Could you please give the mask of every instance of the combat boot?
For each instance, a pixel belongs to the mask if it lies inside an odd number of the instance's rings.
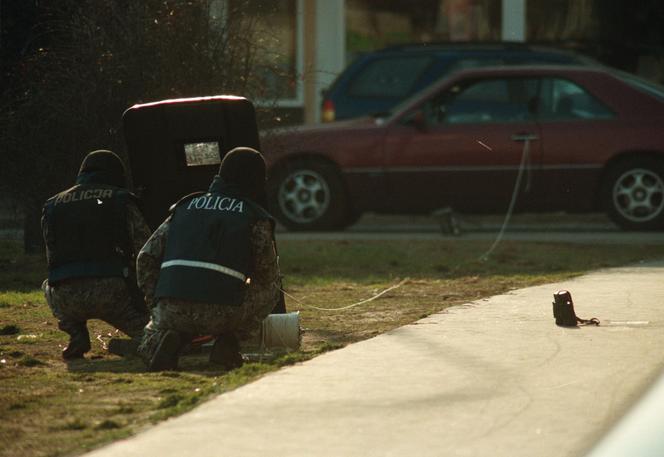
[[[176,331],[168,330],[161,338],[154,352],[150,358],[147,364],[148,371],[157,371],[176,370],[178,365],[179,352],[181,347],[181,340],[180,336]]]
[[[234,334],[222,334],[217,337],[213,346],[209,359],[210,363],[217,364],[223,366],[226,370],[230,370],[241,367],[243,364],[243,359],[239,349],[239,342],[237,338]]]
[[[72,327],[63,330],[71,336],[68,344],[62,352],[63,359],[68,360],[83,358],[85,353],[91,349],[88,328],[84,325],[80,326]]]

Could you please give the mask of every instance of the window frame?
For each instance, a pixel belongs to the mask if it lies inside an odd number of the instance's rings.
[[[581,83],[566,76],[556,75],[542,75],[537,77],[540,79],[540,88],[538,97],[540,101],[535,117],[536,121],[540,123],[563,122],[589,122],[606,121],[614,119],[618,116],[618,113],[605,104],[601,99],[594,94],[586,87]],[[542,115],[541,107],[543,98],[542,93],[544,83],[546,79],[551,80],[552,84],[557,80],[569,83],[581,89],[585,95],[589,97],[599,106],[604,109],[609,116],[605,117],[592,117],[588,118],[580,117],[561,117],[557,118],[553,117],[547,118]]]
[[[304,105],[304,87],[302,75],[304,74],[304,0],[295,0],[295,23],[296,27],[295,34],[295,58],[294,79],[295,77],[294,97],[273,99],[267,98],[261,98],[253,99],[252,102],[259,107],[302,108]],[[223,17],[224,22],[229,20],[227,13],[229,0],[217,0],[221,2],[218,7]]]
[[[514,75],[516,76],[501,75],[503,76],[473,78],[461,80],[442,91],[431,97],[419,105],[418,110],[422,111],[429,120],[429,115],[426,106],[438,97],[444,97],[448,99],[445,103],[448,104],[452,101],[449,95],[454,92],[454,88],[462,86],[459,92],[453,96],[454,100],[468,89],[479,84],[490,82],[506,82],[510,80],[523,80],[526,85],[528,80],[536,82],[535,97],[539,97],[541,86],[541,78],[538,76]],[[530,112],[529,102],[525,102],[525,106],[527,115],[527,119],[520,119],[510,120],[504,119],[468,122],[455,122],[451,123],[444,119],[440,121],[434,121],[426,120],[430,125],[441,126],[476,125],[499,124],[509,124],[523,122],[537,122],[538,112]],[[512,96],[509,92],[509,86],[507,89],[508,102],[512,103]]]

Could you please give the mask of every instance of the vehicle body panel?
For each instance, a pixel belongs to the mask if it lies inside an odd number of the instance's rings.
[[[336,165],[342,174],[351,200],[356,209],[383,212],[426,212],[446,205],[461,211],[484,212],[502,212],[507,208],[523,156],[524,142],[513,140],[514,136],[530,135],[528,160],[517,200],[517,210],[541,211],[550,210],[585,211],[598,209],[598,195],[607,166],[627,154],[648,154],[664,158],[664,103],[624,83],[609,71],[601,68],[562,66],[517,66],[463,70],[433,84],[399,105],[391,115],[375,119],[367,118],[337,122],[311,128],[294,129],[280,137],[282,149],[269,160],[282,163],[299,154],[319,156]],[[532,118],[516,122],[497,122],[424,125],[415,121],[434,98],[470,82],[511,78],[546,81],[580,87],[599,114],[587,111],[589,105],[578,110],[580,117],[549,118],[543,115],[545,102],[539,85],[535,113]],[[272,151],[270,141],[265,143],[268,157]],[[564,94],[557,99],[561,105]]]
[[[522,157],[524,144],[513,140],[512,135],[529,133],[538,136],[537,126],[534,122],[487,125],[478,135],[476,127],[464,125],[454,126],[438,126],[423,132],[408,126],[395,125],[389,131],[386,143],[386,170],[388,174],[389,194],[393,201],[398,202],[405,197],[404,207],[417,212],[429,211],[446,206],[451,206],[460,210],[474,211],[496,207],[507,208]],[[531,141],[529,154],[533,163],[539,162],[539,142]],[[492,189],[487,199],[486,183],[491,183]],[[528,188],[528,196],[539,191],[535,188]],[[526,205],[527,200],[523,198],[519,204]],[[406,197],[403,189],[408,190]]]

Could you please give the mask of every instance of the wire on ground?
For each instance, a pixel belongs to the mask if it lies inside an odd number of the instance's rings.
[[[356,307],[374,300],[389,292],[398,288],[405,284],[410,278],[405,278],[398,283],[392,286],[369,298],[343,307],[335,308],[324,308],[306,304],[302,302],[282,289],[283,293],[301,306],[321,311],[338,311],[350,309]]]

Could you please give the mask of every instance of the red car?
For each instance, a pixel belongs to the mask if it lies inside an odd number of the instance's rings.
[[[586,212],[604,208],[615,222],[625,229],[657,229],[664,226],[664,88],[633,76],[605,68],[526,66],[476,69],[456,73],[402,103],[390,113],[336,123],[269,132],[263,136],[263,149],[270,165],[269,195],[271,210],[284,225],[293,230],[315,230],[341,228],[353,222],[364,210],[385,213],[426,213],[446,206],[460,212],[504,212],[508,208],[520,170],[521,177],[516,199],[516,210],[535,212],[561,210],[572,212]]]

